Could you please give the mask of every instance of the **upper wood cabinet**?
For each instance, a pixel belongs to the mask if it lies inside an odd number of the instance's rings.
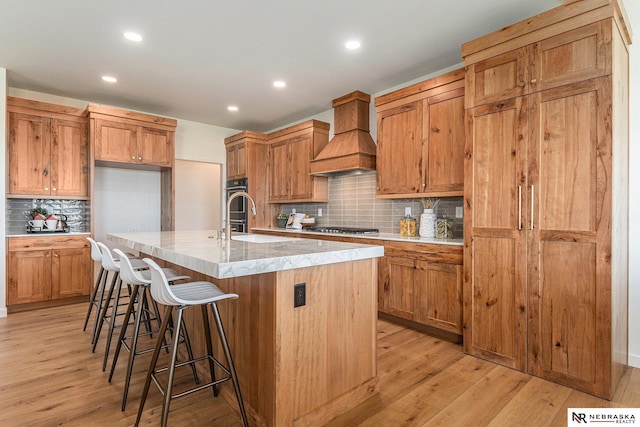
[[[593,23],[562,33],[514,50],[474,62],[467,67],[466,80],[466,107],[469,108],[532,93],[575,82],[611,74],[611,21],[606,20]],[[479,53],[464,55],[476,47],[473,41],[463,47],[463,54],[470,62],[481,55]],[[481,54],[491,54],[485,51]]]
[[[463,52],[484,47],[465,58],[468,86],[479,82],[477,63],[496,65],[513,54],[503,50],[519,43],[535,53],[527,72],[538,81],[520,86],[522,93],[512,96],[498,90],[482,92],[467,86],[467,105],[476,105],[467,110],[467,140],[465,148],[465,177],[464,348],[468,353],[605,398],[612,397],[627,359],[628,217],[628,35],[616,1],[573,2],[463,46]],[[486,72],[496,80],[477,87],[509,88],[516,81],[511,73]],[[589,19],[605,19],[591,24]]]
[[[269,202],[274,203],[305,202],[328,202],[328,177],[310,176],[310,163],[315,157],[328,143],[329,124],[315,120],[305,122],[273,133],[268,136],[269,148]]]
[[[245,131],[224,139],[227,155],[227,180],[247,178],[247,190],[256,202],[256,216],[248,215],[248,229],[256,227],[270,227],[275,220],[277,213],[277,208],[267,204],[269,182],[267,178],[268,173],[267,160],[268,154],[267,135],[249,131]]]
[[[91,104],[88,108],[91,121],[91,135],[94,152],[94,159],[98,161],[166,167],[172,167],[174,163],[174,136],[176,124],[176,120]]]
[[[464,183],[463,169],[464,129],[464,70],[460,69],[443,75],[376,98],[375,103],[377,114],[377,196],[383,198],[442,196],[451,196],[462,195]]]
[[[79,109],[9,97],[7,97],[9,138],[8,142],[9,174],[8,193],[14,195],[28,195],[39,196],[84,198],[88,196],[88,146],[86,112]]]

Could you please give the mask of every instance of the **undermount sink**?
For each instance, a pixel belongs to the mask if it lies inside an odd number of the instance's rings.
[[[232,235],[231,240],[248,242],[255,243],[269,243],[286,242],[291,241],[296,239],[287,237],[256,234],[240,234],[238,235]]]

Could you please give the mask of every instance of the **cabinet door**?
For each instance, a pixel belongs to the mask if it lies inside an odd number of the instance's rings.
[[[9,157],[9,193],[14,194],[50,195],[50,119],[44,117],[15,113],[9,113],[9,139],[8,143]]]
[[[174,132],[160,129],[155,129],[139,127],[137,161],[142,164],[169,167],[173,164],[173,144]]]
[[[422,102],[418,101],[378,113],[377,127],[378,131],[377,154],[377,194],[413,194],[422,192],[424,185],[421,168],[423,154],[422,133]]]
[[[61,196],[88,196],[88,150],[87,127],[86,123],[53,119],[51,123],[51,194]]]
[[[86,295],[90,293],[91,282],[90,271],[90,248],[76,248],[68,249],[52,250],[51,277],[51,299],[55,299]]]
[[[466,151],[468,156],[465,162],[465,257],[465,317],[464,344],[466,352],[524,371],[526,367],[527,312],[526,307],[526,235],[523,228],[523,216],[527,206],[520,190],[526,187],[527,132],[526,99],[521,97],[499,103],[475,108],[467,112],[468,139]]]
[[[415,261],[411,259],[396,257],[383,257],[379,264],[382,271],[381,277],[382,305],[381,311],[410,320],[414,320],[414,300],[415,296],[414,287],[416,270],[415,265]]]
[[[528,218],[529,248],[529,362],[532,374],[605,397],[609,392],[606,379],[611,365],[611,288],[610,258],[611,254],[611,201],[612,151],[610,130],[611,116],[611,79],[600,78],[543,92],[531,97],[532,139],[530,151],[530,177],[532,185],[533,216]]]
[[[468,108],[517,97],[527,93],[529,88],[529,74],[528,70],[529,48],[525,47],[472,64],[468,66],[465,76],[466,106]]]
[[[95,119],[95,139],[94,143],[95,155],[95,160],[125,163],[137,163],[137,126],[123,123]]]
[[[7,305],[19,304],[44,301],[51,299],[51,250],[30,250],[28,251],[12,251],[8,252],[8,278]]]
[[[441,329],[458,334],[462,334],[462,265],[437,263],[417,260],[415,321]]]
[[[457,192],[461,194],[464,187],[464,146],[465,142],[464,111],[464,89],[460,89],[431,97],[424,101],[423,110],[423,132],[427,146],[423,162],[425,169],[424,173],[427,193],[444,192]]]
[[[290,173],[291,167],[289,153],[289,147],[286,140],[280,142],[274,143],[270,145],[269,150],[270,183],[269,196],[269,201],[287,201],[289,197],[289,189]]]
[[[290,182],[289,187],[291,200],[310,200],[313,195],[313,186],[312,182],[313,178],[310,174],[310,162],[313,158],[312,134],[292,138],[289,142],[290,148],[290,160],[291,164],[290,175]]]
[[[531,92],[535,92],[611,74],[611,20],[603,20],[544,40],[532,45]]]
[[[241,143],[227,149],[227,179],[235,179],[247,177],[247,148],[245,143]]]

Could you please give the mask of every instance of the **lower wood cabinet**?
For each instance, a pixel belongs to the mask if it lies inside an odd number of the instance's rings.
[[[433,327],[456,334],[462,334],[462,265],[421,260],[422,255],[418,253],[417,257],[408,255],[403,257],[391,256],[385,256],[379,260],[379,311],[424,325]]]
[[[84,236],[35,236],[33,237],[17,237],[8,239],[7,272],[8,281],[7,294],[7,306],[57,300],[88,295],[91,289],[91,267],[90,248],[88,242]]]

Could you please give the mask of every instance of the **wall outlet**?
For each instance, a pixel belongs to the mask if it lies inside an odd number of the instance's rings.
[[[318,208],[317,212],[317,216],[320,217],[322,217],[322,208]]]
[[[292,214],[295,214],[296,213],[296,209],[294,208],[292,208],[291,211]]]
[[[304,306],[306,303],[306,283],[299,283],[294,285],[294,308],[297,307]]]
[[[456,207],[455,216],[457,218],[463,218],[463,208],[462,206],[458,206]]]
[[[411,216],[411,211],[412,211],[411,207],[405,207],[405,216]]]

